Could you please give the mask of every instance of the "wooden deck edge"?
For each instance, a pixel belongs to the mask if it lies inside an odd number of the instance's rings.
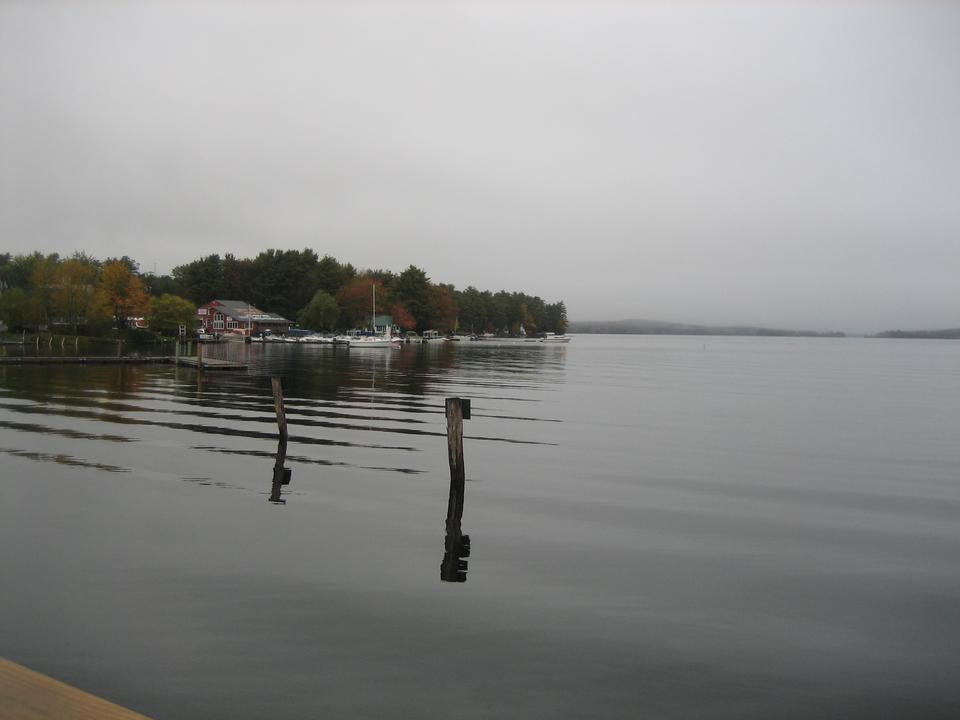
[[[151,720],[146,716],[132,711],[0,657],[0,720],[48,720],[69,718],[73,720]]]
[[[0,364],[15,365],[61,364],[156,364],[172,362],[174,358],[163,356],[144,356],[140,357],[134,356],[129,357],[125,356],[118,357],[114,356],[68,356],[64,357],[48,356],[27,356],[25,357],[0,357]]]
[[[133,364],[174,364],[186,367],[197,368],[197,360],[193,357],[156,356],[130,357],[83,356],[73,357],[45,357],[29,356],[27,357],[0,357],[0,365],[97,365],[120,364],[126,365]],[[214,359],[203,359],[203,370],[243,370],[249,367],[248,363]]]

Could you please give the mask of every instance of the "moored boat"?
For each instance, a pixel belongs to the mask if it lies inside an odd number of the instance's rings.
[[[350,349],[359,348],[370,348],[391,347],[394,345],[393,338],[388,336],[360,336],[351,338],[350,337],[349,344]]]

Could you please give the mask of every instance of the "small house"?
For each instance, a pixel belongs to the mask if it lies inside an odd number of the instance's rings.
[[[374,332],[379,335],[385,334],[389,328],[393,334],[397,334],[399,329],[395,326],[391,315],[376,315],[374,318]]]

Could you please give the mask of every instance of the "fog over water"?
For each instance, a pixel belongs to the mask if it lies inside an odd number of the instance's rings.
[[[329,3],[89,2],[0,2],[0,250],[129,255],[161,273],[210,251],[248,256],[268,247],[315,249],[363,267],[422,266],[434,280],[493,289],[516,289],[567,302],[571,319],[643,317],[662,320],[855,330],[959,325],[954,269],[960,264],[960,136],[955,132],[960,108],[960,5],[946,2]]]

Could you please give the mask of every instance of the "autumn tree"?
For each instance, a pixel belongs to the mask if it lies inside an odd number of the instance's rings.
[[[442,285],[430,285],[428,289],[427,304],[427,317],[425,322],[435,329],[441,332],[448,332],[454,330],[457,320],[457,307],[453,293],[452,286]]]
[[[385,309],[392,305],[393,299],[380,282],[366,276],[361,276],[340,290],[337,294],[336,299],[341,311],[341,325],[357,327],[370,325],[372,317],[372,293],[375,286],[378,307]]]
[[[120,260],[112,260],[105,263],[102,269],[95,296],[97,304],[106,309],[114,319],[117,332],[121,331],[127,327],[127,318],[146,315],[149,307],[149,298],[141,280],[130,268],[128,264]]]
[[[393,323],[403,330],[413,330],[416,326],[416,320],[401,302],[393,302],[390,307],[390,313],[393,319]]]

